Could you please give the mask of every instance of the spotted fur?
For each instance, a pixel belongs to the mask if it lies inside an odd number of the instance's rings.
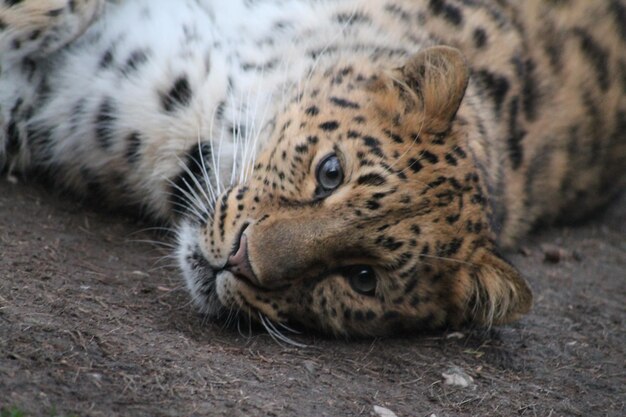
[[[192,298],[203,313],[218,317],[231,310],[260,321],[276,336],[281,326],[294,321],[335,334],[377,335],[472,322],[487,325],[512,321],[530,309],[532,293],[520,273],[501,256],[499,249],[511,247],[534,226],[541,222],[576,221],[609,202],[626,184],[626,5],[623,0],[526,0],[381,0],[147,1],[0,1],[0,166],[9,173],[36,171],[51,173],[58,184],[117,206],[136,205],[155,218],[173,222],[178,230],[177,257]]]

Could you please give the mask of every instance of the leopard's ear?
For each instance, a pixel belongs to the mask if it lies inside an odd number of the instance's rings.
[[[493,251],[485,248],[480,250],[478,258],[473,261],[474,265],[469,272],[469,292],[470,296],[467,312],[470,320],[483,325],[502,324],[516,320],[529,311],[532,304],[532,293],[527,283],[517,270],[499,255]]]
[[[458,49],[445,46],[436,46],[425,49],[410,57],[404,65],[396,70],[400,77],[400,81],[416,94],[421,104],[425,122],[424,128],[431,133],[441,133],[446,131],[454,118],[464,96],[469,79],[469,68],[463,55]]]

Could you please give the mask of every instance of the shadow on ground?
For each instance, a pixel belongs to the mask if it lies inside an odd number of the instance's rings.
[[[158,239],[158,233],[139,230],[149,227],[117,215],[107,215],[34,186],[16,185],[0,180],[0,408],[18,407],[30,416],[70,415],[89,416],[177,416],[181,415],[270,416],[373,416],[375,405],[390,409],[399,416],[622,416],[626,414],[626,197],[601,217],[577,228],[548,229],[524,242],[521,250],[508,256],[527,276],[535,292],[535,305],[532,313],[514,325],[480,332],[444,333],[419,337],[345,342],[310,336],[299,337],[309,348],[283,347],[259,331],[250,336],[205,322],[192,311],[166,248],[140,241]],[[444,384],[443,374],[455,367],[474,379],[468,387]]]

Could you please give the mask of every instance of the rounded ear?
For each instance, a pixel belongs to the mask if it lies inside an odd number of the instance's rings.
[[[483,249],[478,258],[473,261],[476,265],[470,273],[471,283],[471,288],[468,313],[470,320],[488,326],[495,324],[503,324],[516,320],[529,311],[532,304],[532,293],[527,283],[516,269],[499,255],[488,249]]]
[[[421,103],[425,118],[425,129],[432,133],[441,133],[447,131],[454,118],[464,96],[469,79],[469,68],[463,55],[458,49],[446,46],[436,46],[425,49],[410,57],[404,65],[396,70],[400,77],[400,81],[416,94]]]

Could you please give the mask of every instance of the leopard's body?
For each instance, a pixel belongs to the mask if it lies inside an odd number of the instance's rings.
[[[113,205],[140,207],[153,217],[173,222],[178,229],[178,259],[193,299],[204,313],[215,315],[235,308],[269,326],[294,320],[337,334],[385,334],[401,328],[433,327],[470,321],[489,324],[513,319],[529,309],[532,295],[520,274],[498,254],[498,247],[510,247],[539,221],[576,221],[611,200],[626,184],[626,5],[623,0],[529,0],[521,2],[502,0],[267,0],[263,1],[161,0],[29,0],[0,2],[0,167],[9,172],[46,172],[60,185],[82,194],[93,194]]]

